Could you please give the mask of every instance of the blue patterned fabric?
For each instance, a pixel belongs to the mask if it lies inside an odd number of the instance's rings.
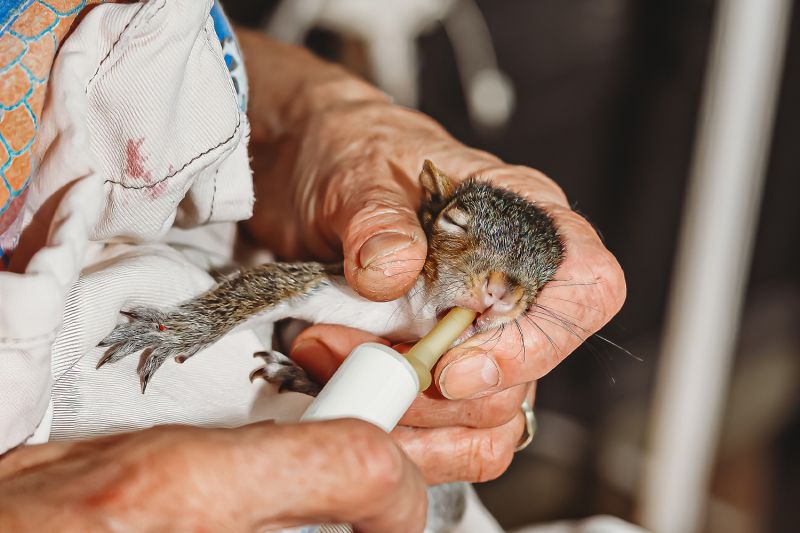
[[[214,1],[210,14],[214,23],[216,33],[222,48],[225,62],[231,75],[239,100],[240,108],[245,112],[247,105],[247,80],[242,58],[241,52],[237,43],[231,27],[218,1]]]
[[[17,15],[25,9],[34,1],[32,0],[0,0],[0,33],[2,33],[11,22],[16,19]]]

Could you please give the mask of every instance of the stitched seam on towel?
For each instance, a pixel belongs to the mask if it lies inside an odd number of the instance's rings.
[[[211,202],[210,211],[208,218],[207,217],[206,223],[210,222],[213,217],[214,207],[217,188],[217,179],[219,172],[219,167],[217,167],[214,176],[213,185],[213,189]]]
[[[118,44],[133,22],[137,20],[140,13],[147,5],[147,3],[143,3],[124,27],[116,39],[107,53],[98,65],[97,69],[88,81],[86,85],[86,91],[88,94],[89,87],[97,76],[105,63],[109,58],[116,48]],[[161,4],[143,24],[148,24],[155,16],[166,4],[166,0],[164,0]]]
[[[152,183],[140,185],[129,185],[112,179],[108,179],[103,183],[110,183],[118,185],[126,189],[131,189],[135,190],[152,188],[173,177],[179,173],[196,160],[214,150],[232,141],[238,132],[242,124],[242,114],[236,102],[236,94],[231,80],[229,84],[229,94],[232,106],[237,117],[237,123],[232,133],[229,137],[218,144],[193,157],[178,169],[161,179]],[[210,43],[211,37],[206,26],[204,29],[205,39],[205,45],[217,61],[220,68],[223,68],[227,73],[227,67],[222,60],[218,57]]]
[[[239,114],[237,123],[233,131],[229,137],[218,144],[209,148],[193,157],[179,168],[163,178],[153,183],[142,185],[128,185],[124,183],[110,179],[106,179],[103,183],[111,183],[127,189],[149,189],[173,177],[182,171],[192,163],[207,154],[231,142],[237,134],[242,123],[241,116]]]

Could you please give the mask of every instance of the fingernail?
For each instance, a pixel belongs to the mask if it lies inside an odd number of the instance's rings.
[[[378,259],[398,252],[410,246],[412,242],[412,238],[405,234],[394,232],[384,232],[373,236],[362,245],[359,255],[359,261],[362,268],[367,268]]]
[[[449,399],[465,399],[471,397],[495,386],[499,383],[499,371],[493,360],[484,355],[470,357],[453,362],[446,366],[442,373],[439,381],[442,394]]]

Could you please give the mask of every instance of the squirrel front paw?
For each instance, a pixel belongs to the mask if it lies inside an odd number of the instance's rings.
[[[117,325],[113,331],[98,344],[110,347],[97,364],[98,369],[106,363],[114,363],[133,353],[148,349],[144,359],[138,370],[143,394],[152,376],[168,357],[174,357],[177,362],[181,363],[196,353],[205,346],[192,323],[179,312],[163,312],[156,309],[142,307],[120,312],[130,318],[130,322]]]
[[[279,386],[279,392],[298,392],[315,397],[319,394],[321,387],[304,370],[288,357],[277,351],[262,351],[254,353],[254,357],[260,357],[265,361],[265,365],[253,371],[250,375],[250,381],[261,378],[268,382]]]

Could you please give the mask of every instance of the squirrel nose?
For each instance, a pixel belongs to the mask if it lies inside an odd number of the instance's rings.
[[[478,300],[484,307],[484,311],[491,309],[501,313],[507,313],[514,309],[514,308],[520,300],[522,291],[503,273],[499,272],[491,272],[486,278],[482,287],[478,292]]]

